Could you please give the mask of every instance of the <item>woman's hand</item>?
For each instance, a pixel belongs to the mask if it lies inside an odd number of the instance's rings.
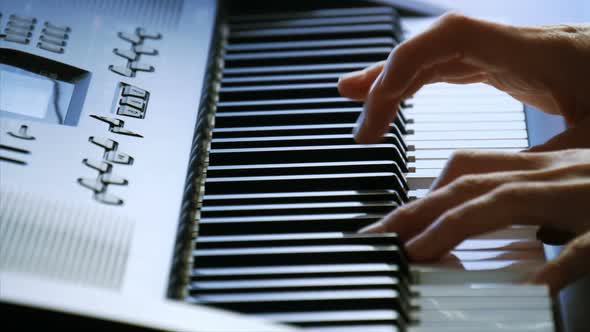
[[[590,255],[590,149],[574,149],[552,152],[512,153],[460,151],[452,157],[439,179],[435,182],[431,193],[424,198],[407,204],[395,210],[378,223],[369,226],[361,232],[396,232],[407,245],[408,254],[414,260],[430,260],[438,258],[469,237],[517,224],[549,226],[578,236],[557,260],[549,263],[534,279],[538,282],[548,282],[553,290],[559,289],[565,284],[590,271],[590,266],[587,262]]]
[[[586,117],[590,111],[590,25],[564,25],[533,28],[514,27],[470,18],[455,14],[449,14],[444,16],[427,31],[400,44],[384,62],[378,63],[364,70],[346,75],[340,79],[338,87],[341,94],[352,99],[365,99],[365,109],[357,123],[355,138],[359,143],[373,143],[379,139],[395,116],[398,104],[425,84],[437,82],[445,82],[461,84],[479,82],[487,83],[510,94],[517,99],[549,113],[563,115],[569,125],[574,125]]]

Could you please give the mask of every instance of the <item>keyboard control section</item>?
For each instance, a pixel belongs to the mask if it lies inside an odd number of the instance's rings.
[[[118,98],[118,105],[116,111],[118,115],[130,117],[144,119],[149,100],[149,92],[141,88],[123,83],[121,83]],[[121,125],[116,127],[122,127]]]
[[[143,56],[154,56],[159,54],[159,50],[151,46],[146,45],[146,40],[157,40],[163,38],[160,33],[147,32],[144,28],[137,28],[133,33],[129,32],[118,32],[118,38],[130,44],[128,48],[114,48],[112,52],[126,61],[124,64],[110,65],[108,69],[119,75],[127,77],[135,77],[138,72],[154,72],[156,67],[144,61],[140,61]]]

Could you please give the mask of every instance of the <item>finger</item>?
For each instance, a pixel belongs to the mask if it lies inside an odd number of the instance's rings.
[[[494,172],[529,170],[537,169],[543,166],[546,160],[543,154],[531,154],[469,150],[459,150],[454,153],[449,160],[438,178],[432,184],[431,189],[434,190],[442,187],[450,183],[461,176],[472,174],[480,174]]]
[[[554,151],[566,149],[581,148],[590,148],[590,141],[588,138],[588,132],[590,128],[590,116],[588,118],[575,127],[570,128],[554,137],[548,141],[546,143],[529,148],[526,152],[533,152]]]
[[[466,64],[457,60],[452,60],[443,63],[437,64],[431,67],[425,68],[420,71],[413,80],[412,84],[407,87],[400,99],[404,99],[414,94],[424,85],[433,83],[442,82],[461,84],[465,84],[482,82],[486,80],[486,75],[481,69],[473,65]]]
[[[573,282],[585,275],[590,274],[590,264],[587,264],[588,257],[590,257],[590,231],[578,237],[568,244],[557,258],[549,262],[531,278],[532,283],[544,284],[548,284],[552,293],[554,295],[562,288],[568,284]]]
[[[452,60],[460,60],[479,66],[484,69],[502,67],[510,60],[505,51],[506,47],[512,47],[515,38],[506,26],[467,18],[457,15],[446,15],[429,30],[401,44],[391,53],[383,70],[373,83],[367,96],[364,115],[359,123],[360,128],[355,132],[356,139],[362,143],[370,143],[376,141],[387,128],[383,123],[389,123],[396,113],[398,104],[402,95],[413,83],[417,74],[424,68]]]
[[[381,72],[384,66],[385,62],[384,60],[362,70],[349,73],[339,78],[338,85],[338,90],[341,95],[352,99],[363,100],[366,96],[372,83]]]
[[[394,211],[378,222],[364,228],[359,232],[366,233],[393,232],[397,233],[402,241],[406,241],[423,231],[446,211],[454,208],[466,202],[491,191],[500,186],[509,183],[537,181],[544,181],[562,178],[572,172],[581,172],[585,170],[572,170],[567,167],[555,170],[525,171],[497,172],[475,175],[473,174],[462,176],[448,185],[434,191],[427,196],[419,200],[411,202]]]
[[[525,225],[541,225],[547,223],[548,218],[554,217],[554,212],[547,215],[539,212],[551,210],[546,208],[554,204],[553,197],[549,191],[545,189],[546,184],[542,182],[521,183],[505,184],[490,192],[462,204],[445,212],[425,231],[407,243],[407,249],[409,256],[413,259],[418,261],[435,259],[441,256],[469,237],[485,233],[516,224]]]

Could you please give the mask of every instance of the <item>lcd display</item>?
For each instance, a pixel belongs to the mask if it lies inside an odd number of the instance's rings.
[[[0,64],[0,110],[6,112],[27,117],[31,117],[45,120],[52,123],[63,124],[65,119],[74,89],[74,84],[54,79],[4,64]]]
[[[27,53],[14,50],[0,49],[0,117],[39,121],[52,124],[73,126],[77,125],[82,111],[82,107],[90,81],[90,73],[81,69],[49,59],[40,57]]]

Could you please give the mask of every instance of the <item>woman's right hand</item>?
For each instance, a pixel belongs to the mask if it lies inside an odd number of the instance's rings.
[[[506,92],[518,100],[549,113],[562,115],[570,126],[576,125],[590,114],[590,25],[564,25],[540,27],[518,27],[494,23],[454,14],[447,14],[440,19],[428,30],[404,42],[395,48],[386,61],[378,63],[364,70],[347,74],[341,78],[338,87],[341,94],[350,98],[365,100],[365,108],[356,124],[355,139],[361,143],[372,143],[380,139],[395,116],[399,103],[413,94],[424,85],[437,82],[445,82],[461,84],[480,82],[486,83]]]

